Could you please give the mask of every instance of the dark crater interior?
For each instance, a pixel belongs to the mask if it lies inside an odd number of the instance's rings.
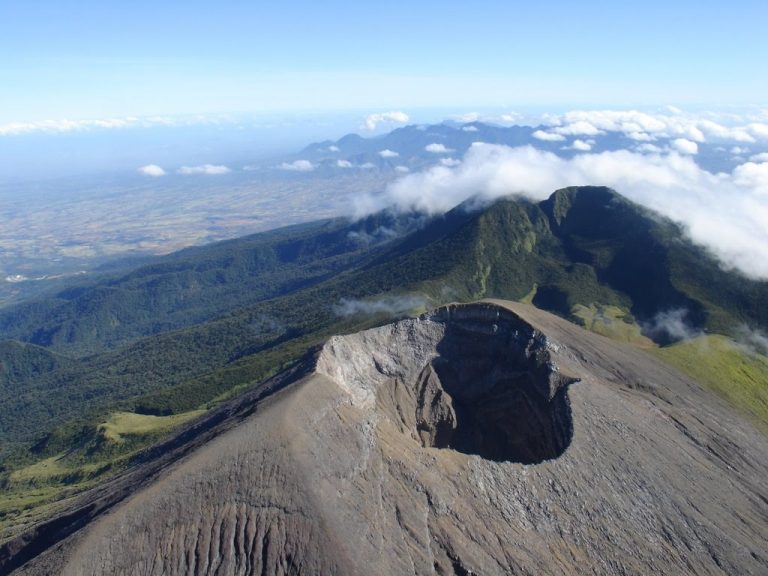
[[[559,457],[572,441],[573,429],[567,386],[576,380],[559,374],[551,362],[545,338],[515,316],[503,314],[494,308],[485,310],[491,318],[477,318],[478,310],[454,309],[448,322],[445,336],[437,348],[439,356],[423,369],[416,382],[416,421],[418,434],[424,445],[450,449],[496,461],[532,464]]]

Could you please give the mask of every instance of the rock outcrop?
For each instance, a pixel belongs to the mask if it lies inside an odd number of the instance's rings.
[[[768,443],[764,435],[739,418],[721,400],[643,352],[599,337],[553,316],[522,304],[490,302],[444,307],[426,315],[352,335],[332,337],[314,358],[314,368],[295,382],[254,403],[252,413],[239,413],[219,434],[193,450],[182,451],[150,480],[20,568],[22,574],[645,574],[768,574]]]

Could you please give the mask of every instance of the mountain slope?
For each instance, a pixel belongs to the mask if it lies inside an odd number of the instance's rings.
[[[367,574],[637,573],[758,574],[768,571],[768,497],[764,484],[768,451],[764,436],[736,416],[721,400],[641,351],[597,336],[550,314],[519,304],[497,302],[441,308],[423,317],[331,339],[308,365],[309,373],[295,373],[271,395],[247,396],[195,426],[198,441],[186,431],[153,457],[162,459],[162,469],[149,463],[83,500],[67,515],[0,549],[2,567],[20,566],[19,574],[176,573]]]
[[[414,216],[383,213],[352,223],[342,219],[313,222],[201,247],[189,248],[122,274],[104,275],[57,291],[44,299],[0,311],[0,333],[5,338],[13,338],[48,347],[69,355],[84,356],[118,348],[141,338],[201,323],[249,304],[281,296],[318,283],[364,262],[367,255],[398,234],[404,233],[419,222]]]
[[[583,187],[556,191],[549,200],[537,204],[520,199],[503,199],[483,207],[474,201],[428,221],[409,216],[378,215],[360,223],[320,223],[184,252],[115,279],[85,287],[80,296],[30,305],[45,312],[47,331],[66,336],[59,345],[67,350],[86,350],[101,338],[115,345],[133,335],[195,320],[189,308],[198,309],[207,322],[154,335],[26,380],[23,394],[3,394],[0,430],[5,439],[30,440],[30,432],[41,433],[70,418],[109,408],[167,414],[196,409],[236,386],[250,385],[301,356],[308,346],[319,344],[327,335],[386,320],[387,314],[341,316],[337,306],[343,298],[373,302],[383,294],[421,294],[434,303],[483,297],[530,298],[536,305],[581,323],[578,306],[611,305],[624,312],[627,323],[640,322],[658,342],[666,342],[673,336],[654,325],[656,314],[677,311],[689,327],[734,335],[742,324],[768,328],[768,286],[722,270],[715,260],[687,241],[679,228],[605,188]],[[25,326],[27,338],[36,341],[38,315],[23,308],[5,312],[6,325]],[[103,317],[115,317],[126,308],[126,323],[104,322]],[[115,296],[91,301],[90,295],[113,292]],[[194,294],[178,285],[181,274],[187,287],[196,286]],[[219,285],[216,277],[230,277]]]

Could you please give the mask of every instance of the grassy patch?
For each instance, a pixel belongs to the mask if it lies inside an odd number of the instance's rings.
[[[125,442],[128,437],[161,435],[169,431],[173,428],[204,413],[204,410],[196,410],[175,415],[161,416],[138,414],[127,412],[116,412],[110,415],[109,419],[98,426],[99,432],[107,439],[118,444]]]
[[[629,313],[616,306],[609,306],[594,304],[587,306],[578,303],[572,308],[571,313],[579,323],[589,330],[615,340],[632,344],[639,347],[650,348],[655,346],[654,342],[642,334],[640,327]]]
[[[752,351],[723,336],[717,335],[708,335],[685,341],[666,347],[652,350],[651,353],[667,362],[719,394],[735,407],[753,419],[764,431],[768,432],[768,357]]]
[[[123,412],[114,412],[103,422],[96,426],[97,433],[76,449],[61,453],[12,471],[2,478],[2,497],[0,501],[0,542],[9,538],[41,519],[49,517],[66,504],[67,500],[122,470],[136,453],[183,423],[203,414],[205,410],[196,410],[169,416],[154,416]]]
[[[520,302],[525,304],[532,305],[538,289],[538,284],[534,283],[531,291],[520,299]]]

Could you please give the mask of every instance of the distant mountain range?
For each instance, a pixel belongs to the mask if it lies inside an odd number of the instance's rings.
[[[621,132],[600,132],[591,136],[577,135],[564,136],[552,133],[550,126],[502,126],[480,122],[459,123],[445,122],[432,125],[409,125],[375,137],[364,137],[357,134],[349,134],[338,140],[329,140],[311,144],[289,158],[310,161],[321,170],[332,171],[341,168],[367,168],[416,170],[442,162],[450,164],[463,156],[473,143],[480,142],[513,147],[531,145],[538,149],[551,152],[563,158],[570,158],[586,152],[596,153],[621,150],[638,151],[649,143],[636,140]],[[732,170],[738,163],[732,156],[723,152],[720,144],[703,142],[698,144],[697,163],[703,168],[713,173]],[[654,143],[658,151],[670,146],[675,138],[658,136]]]

